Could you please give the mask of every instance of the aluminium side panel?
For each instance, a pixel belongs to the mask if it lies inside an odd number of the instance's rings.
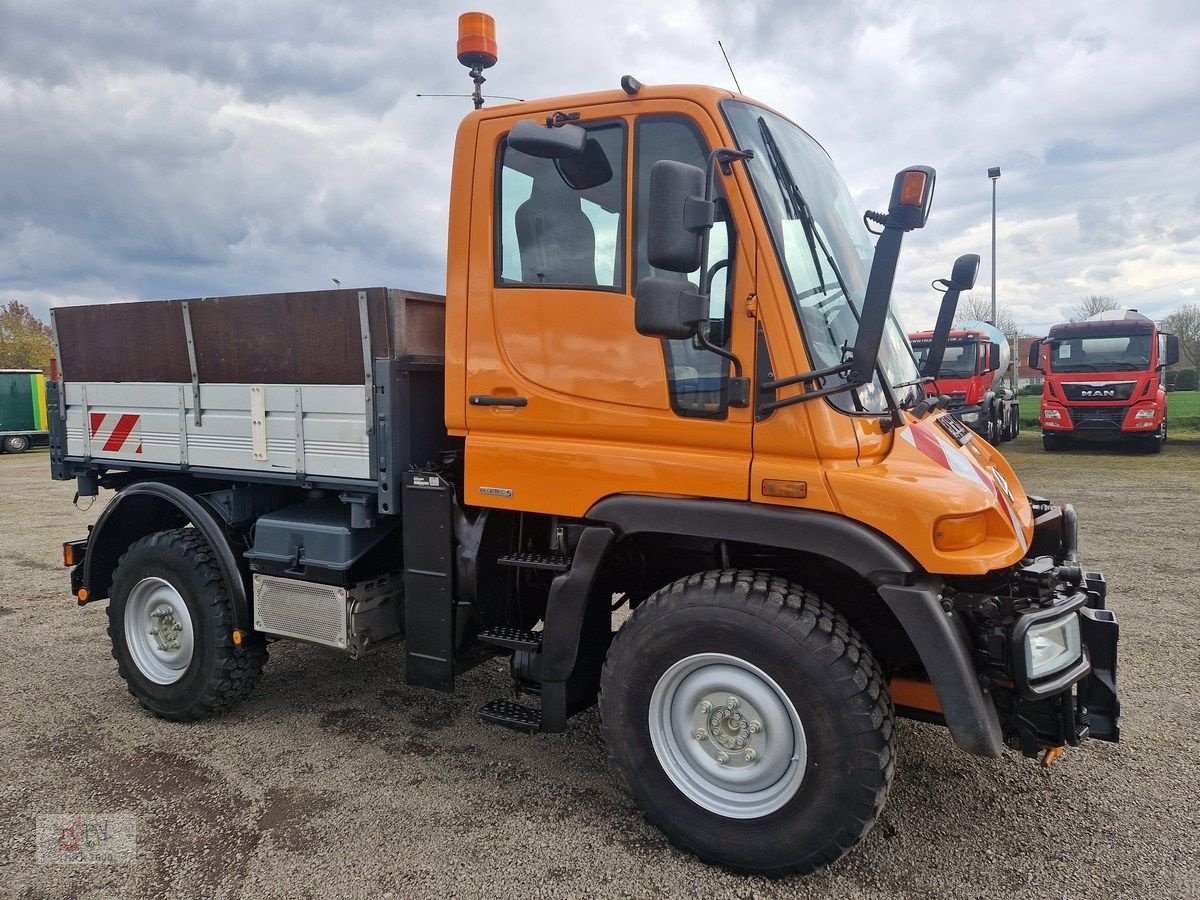
[[[355,479],[372,479],[365,394],[361,385],[200,384],[201,424],[194,423],[191,382],[166,383],[67,382],[66,387],[66,419],[67,457],[125,464],[189,467]]]

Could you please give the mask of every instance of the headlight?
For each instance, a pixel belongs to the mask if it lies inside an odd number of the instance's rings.
[[[1024,650],[1027,676],[1032,680],[1060,671],[1075,662],[1081,655],[1081,643],[1078,613],[1072,612],[1058,619],[1033,625],[1026,633]]]
[[[959,414],[960,419],[965,422],[974,422],[978,420],[981,414],[977,411],[975,412],[967,412]]]
[[[1156,410],[1152,408],[1144,408],[1138,410],[1135,414],[1135,419],[1141,420],[1154,418],[1156,414]]]
[[[1061,419],[1061,415],[1058,410],[1050,409],[1042,411],[1042,417],[1045,419],[1050,419],[1057,420]]]

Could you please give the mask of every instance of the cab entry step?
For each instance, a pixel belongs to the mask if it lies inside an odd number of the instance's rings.
[[[563,555],[556,554],[514,553],[497,558],[497,564],[506,566],[530,568],[561,572],[565,572],[570,568],[571,562],[569,558]]]
[[[487,723],[497,725],[519,731],[530,733],[539,731],[541,727],[541,710],[532,708],[508,699],[497,699],[488,703],[478,711],[477,715],[479,719]]]
[[[542,639],[542,633],[529,631],[509,626],[495,626],[482,630],[477,635],[477,640],[483,643],[501,647],[508,650],[518,651],[520,650],[533,652],[541,649]]]

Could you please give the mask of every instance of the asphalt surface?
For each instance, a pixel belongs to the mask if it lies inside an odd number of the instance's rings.
[[[0,896],[25,898],[258,897],[688,897],[987,898],[1200,897],[1200,712],[1197,548],[1200,544],[1200,436],[1174,438],[1160,457],[1106,451],[1046,454],[1030,433],[1008,451],[1027,490],[1077,504],[1086,565],[1105,571],[1121,629],[1122,744],[1091,742],[1047,770],[1012,753],[995,762],[957,752],[943,729],[904,721],[898,729],[898,773],[881,820],[854,853],[816,876],[772,881],[730,874],[676,851],[642,817],[608,769],[594,710],[576,717],[568,734],[527,736],[480,724],[473,711],[507,691],[506,665],[496,660],[467,674],[454,697],[406,687],[398,646],[356,662],[326,649],[277,643],[257,693],[228,716],[187,726],[150,718],[126,692],[108,651],[103,604],[76,609],[59,557],[61,541],[82,536],[100,507],[82,513],[71,505],[73,485],[49,482],[44,450],[0,460]],[[134,817],[136,851],[126,862],[85,865],[39,862],[35,853],[36,817],[68,814],[89,821],[120,813]]]

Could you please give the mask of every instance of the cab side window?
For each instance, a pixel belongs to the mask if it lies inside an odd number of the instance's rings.
[[[510,148],[505,140],[500,146],[496,208],[498,212],[496,261],[497,285],[593,288],[624,291],[625,151],[625,127],[620,123],[586,126],[590,137],[583,159],[558,161],[530,156]]]
[[[672,277],[698,284],[699,272],[685,275],[658,270],[650,266],[646,253],[651,168],[658,160],[669,159],[705,168],[709,148],[697,126],[685,118],[667,116],[649,116],[638,119],[635,131],[635,163],[634,280],[649,276]],[[728,364],[724,359],[700,346],[695,339],[662,341],[672,409],[680,416],[700,418],[726,418],[728,409]],[[708,258],[703,264],[710,275],[710,315],[706,335],[714,345],[728,347],[732,321],[731,306],[735,234],[724,198],[717,197],[717,220],[710,232]]]

